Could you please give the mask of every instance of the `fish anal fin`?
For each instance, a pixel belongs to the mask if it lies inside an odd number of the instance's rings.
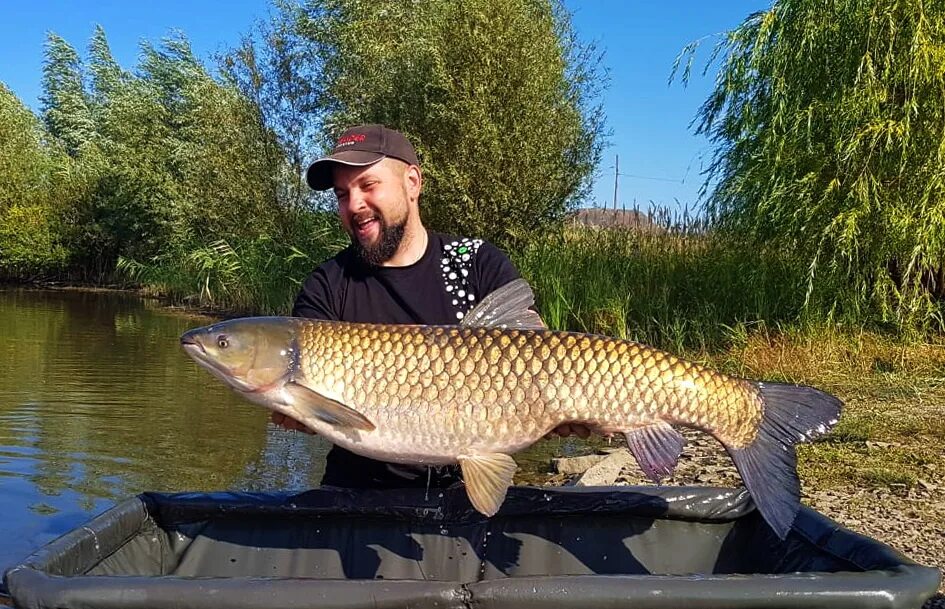
[[[458,457],[469,498],[476,510],[487,516],[492,516],[498,511],[505,498],[508,488],[512,484],[513,476],[517,468],[515,461],[509,455],[498,453],[490,454],[466,454]]]
[[[646,476],[657,483],[664,477],[672,474],[675,469],[680,455],[685,444],[685,440],[680,433],[667,423],[660,421],[624,432],[628,443],[628,447]]]
[[[368,419],[353,409],[337,401],[322,395],[296,382],[287,382],[284,389],[291,397],[296,411],[303,416],[311,416],[332,425],[366,431],[371,431],[375,429],[375,425]]]

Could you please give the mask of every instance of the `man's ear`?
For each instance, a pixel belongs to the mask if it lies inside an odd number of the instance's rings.
[[[405,185],[409,196],[414,199],[418,199],[422,188],[422,173],[419,167],[415,165],[408,165],[404,175]]]

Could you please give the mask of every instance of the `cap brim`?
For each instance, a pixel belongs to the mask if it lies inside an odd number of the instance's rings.
[[[342,151],[315,161],[308,167],[305,173],[306,183],[314,190],[325,190],[333,187],[332,165],[339,164],[349,166],[367,166],[377,163],[386,156],[380,153],[361,151]]]

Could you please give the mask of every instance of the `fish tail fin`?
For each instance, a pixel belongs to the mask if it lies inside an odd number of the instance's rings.
[[[827,433],[839,420],[842,403],[838,398],[811,387],[786,384],[757,382],[752,384],[758,389],[763,405],[763,414],[756,436],[750,444],[737,448],[726,446],[744,483],[760,513],[780,538],[784,539],[792,525],[800,506],[800,482],[798,477],[795,444],[811,440]]]

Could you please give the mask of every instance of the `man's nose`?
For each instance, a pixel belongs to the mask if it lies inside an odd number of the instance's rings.
[[[355,190],[351,190],[348,194],[345,206],[350,212],[355,213],[362,211],[367,207],[365,198],[362,192]]]

